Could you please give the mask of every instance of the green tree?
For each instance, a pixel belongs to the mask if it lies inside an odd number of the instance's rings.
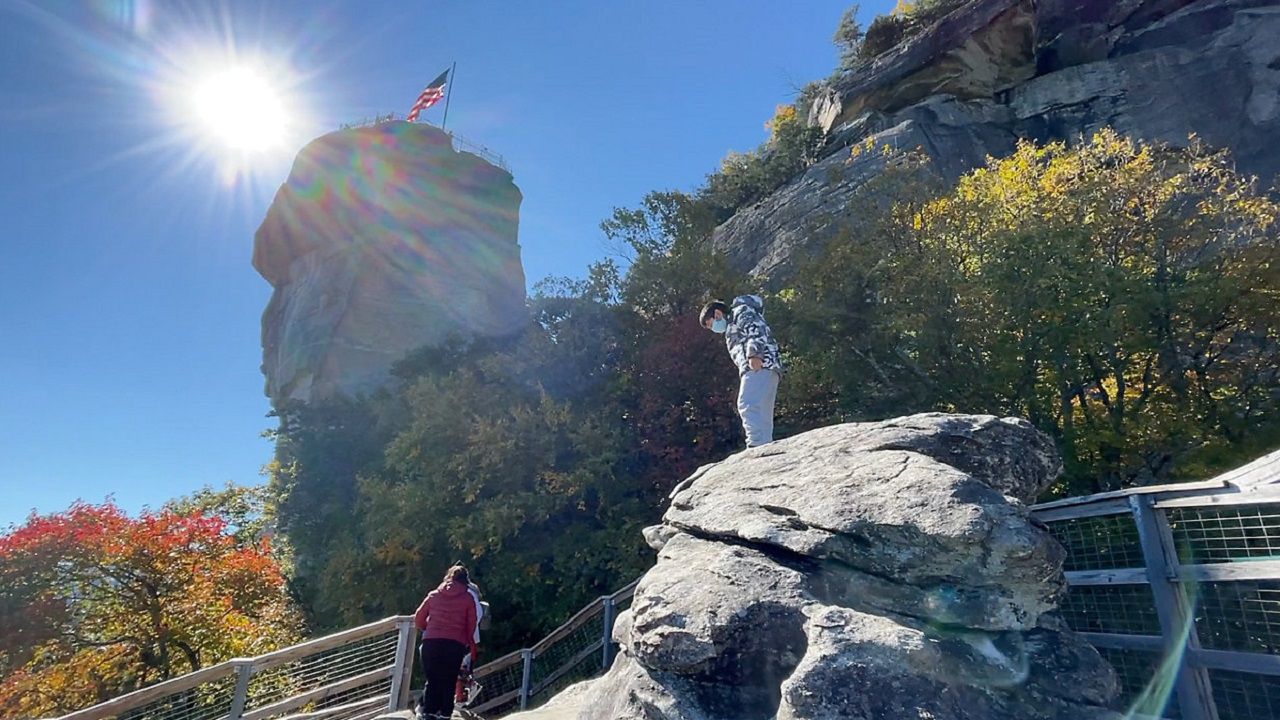
[[[273,532],[274,518],[274,508],[270,503],[270,493],[267,485],[239,485],[229,481],[220,489],[207,486],[187,496],[169,501],[164,506],[165,510],[181,515],[189,515],[197,512],[207,516],[220,518],[225,524],[226,529],[241,546],[249,546],[266,538]]]
[[[271,434],[276,444],[276,456],[268,466],[269,488],[278,529],[288,545],[285,549],[291,559],[290,583],[317,630],[333,630],[373,618],[362,607],[352,606],[345,590],[367,580],[368,566],[359,523],[353,521],[352,510],[358,501],[357,479],[362,473],[375,472],[382,467],[383,450],[398,421],[395,404],[368,398],[355,399],[338,397],[312,404],[294,403],[278,410],[279,425]]]
[[[863,31],[860,23],[857,18],[860,8],[859,4],[854,4],[845,10],[840,19],[832,40],[839,52],[839,67],[843,69],[851,68],[855,65],[860,53],[863,36]]]
[[[901,200],[865,221],[862,233],[832,247],[825,259],[796,278],[797,324],[811,334],[800,337],[801,353],[822,359],[821,328],[851,357],[872,356],[877,362],[843,368],[831,360],[816,377],[846,396],[878,397],[907,398],[906,406],[1022,414],[1057,437],[1069,470],[1062,491],[1096,491],[1203,470],[1202,462],[1273,434],[1277,351],[1276,202],[1235,172],[1225,155],[1201,149],[1172,150],[1130,141],[1106,130],[1076,147],[1022,143],[1013,155],[967,174],[953,190],[927,202]],[[847,288],[835,279],[850,276]]]

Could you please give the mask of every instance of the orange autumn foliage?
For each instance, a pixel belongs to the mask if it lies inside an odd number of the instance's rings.
[[[148,511],[133,519],[112,504],[94,505],[77,503],[65,512],[31,517],[27,523],[0,537],[0,718],[33,718],[65,713],[232,657],[259,654],[297,641],[301,637],[302,619],[289,597],[281,569],[270,553],[267,540],[237,541],[222,518],[200,512]]]

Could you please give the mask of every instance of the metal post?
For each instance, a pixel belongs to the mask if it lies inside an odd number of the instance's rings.
[[[1179,563],[1165,511],[1154,508],[1151,495],[1131,495],[1128,500],[1137,527],[1148,578],[1162,632],[1165,657],[1177,657],[1178,674],[1175,687],[1183,720],[1219,720],[1207,671],[1189,663],[1187,650],[1199,649],[1192,612],[1183,588],[1179,584]]]
[[[519,709],[523,711],[527,708],[530,693],[531,679],[532,649],[521,649],[523,664],[523,669],[521,685],[519,695]]]
[[[391,686],[389,694],[388,711],[392,712],[408,707],[414,655],[413,643],[414,637],[413,628],[413,621],[406,619],[397,623],[399,633]]]
[[[447,125],[447,119],[450,102],[453,90],[454,80],[456,73],[456,61],[452,63],[446,86],[446,104],[441,125],[442,131]]]
[[[604,596],[602,599],[603,606],[602,659],[602,669],[608,671],[612,658],[612,633],[615,617],[615,604],[612,596]]]
[[[253,660],[234,660],[237,666],[237,680],[227,720],[240,720],[246,707],[248,686],[253,672]]]

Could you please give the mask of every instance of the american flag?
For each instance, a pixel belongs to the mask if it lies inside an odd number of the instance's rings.
[[[422,91],[407,117],[408,122],[415,122],[422,111],[427,109],[444,97],[449,69],[443,72]]]

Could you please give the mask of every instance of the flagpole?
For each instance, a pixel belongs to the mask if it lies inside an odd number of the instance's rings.
[[[447,122],[447,118],[449,106],[453,89],[454,77],[456,73],[456,61],[453,61],[447,85],[448,89],[446,96],[446,104],[442,121],[441,130],[445,129]]]

